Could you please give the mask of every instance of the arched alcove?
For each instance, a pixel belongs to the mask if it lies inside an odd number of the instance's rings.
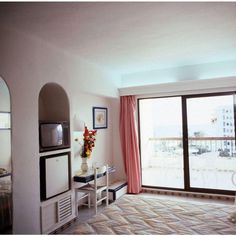
[[[0,212],[1,218],[0,225],[0,232],[5,233],[10,233],[12,230],[12,182],[11,177],[12,169],[11,146],[11,108],[10,93],[7,85],[4,80],[0,76],[0,141],[1,139],[0,146]]]
[[[59,210],[56,210],[62,201],[67,201],[68,199],[72,199],[71,180],[71,163],[70,140],[70,130],[69,125],[70,121],[69,100],[65,90],[59,85],[55,83],[46,83],[40,91],[38,100],[39,118],[39,143],[40,161],[39,165],[40,173],[40,188],[41,210],[41,234],[47,234],[51,232],[74,218],[74,212],[72,202],[68,201],[61,212],[65,212],[59,214]],[[63,215],[63,221],[60,217],[60,214]],[[60,151],[64,148],[64,152]]]
[[[43,86],[40,92],[39,97],[39,120],[42,121],[69,121],[69,102],[68,97],[64,89],[59,85],[55,83],[47,83],[47,84]]]

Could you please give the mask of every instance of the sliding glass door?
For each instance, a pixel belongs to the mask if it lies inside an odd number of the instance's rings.
[[[235,130],[234,99],[234,93],[223,93],[221,94],[215,94],[184,96],[160,98],[155,98],[139,99],[139,126],[141,159],[142,177],[142,185],[146,186],[171,189],[179,189],[191,191],[229,193],[236,189],[232,182],[232,177],[236,169]]]
[[[195,97],[191,98],[187,98],[187,113],[188,135],[188,150],[189,162],[190,184],[190,188],[214,189],[223,190],[235,190],[235,187],[232,182],[232,175],[236,170],[235,132],[234,111],[234,99],[233,95],[225,95],[223,96]]]
[[[183,154],[182,129],[182,120],[181,97],[173,97],[167,98],[144,99],[139,101],[140,127],[140,135],[141,153],[142,159],[141,163],[142,169],[142,184],[149,186],[159,187],[184,188]]]

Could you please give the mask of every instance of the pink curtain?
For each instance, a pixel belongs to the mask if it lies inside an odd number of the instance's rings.
[[[135,115],[136,107],[136,100],[134,96],[122,96],[120,99],[120,129],[121,143],[122,151],[125,167],[125,171],[127,176],[128,186],[128,193],[139,193],[141,190],[141,184],[140,161],[138,141],[138,137],[137,132]]]

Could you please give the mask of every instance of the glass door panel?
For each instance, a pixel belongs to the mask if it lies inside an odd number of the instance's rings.
[[[190,188],[198,188],[222,190],[235,190],[235,187],[232,182],[232,175],[236,170],[235,132],[234,111],[234,100],[233,95],[225,95],[221,96],[217,96],[199,97],[187,98],[186,102],[187,108],[188,147],[189,161]]]
[[[182,108],[181,97],[172,97],[169,98],[139,99],[139,106],[140,141],[141,149],[141,157],[142,179],[142,185],[146,186],[174,188],[184,189],[184,176],[182,130]]]

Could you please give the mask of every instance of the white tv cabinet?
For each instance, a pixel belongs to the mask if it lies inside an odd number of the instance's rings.
[[[75,209],[73,206],[74,199],[74,195],[72,190],[71,190],[67,192],[48,200],[41,203],[41,233],[44,234],[48,234],[59,228],[65,224],[72,220],[76,217],[75,213]]]
[[[65,224],[76,218],[75,212],[74,199],[74,191],[72,189],[68,191],[45,201],[41,202],[40,206],[41,234],[48,234],[56,230]],[[40,91],[39,98],[38,109],[39,107],[39,113],[38,121],[65,121],[70,122],[70,107],[68,97],[65,91],[59,84],[55,83],[46,83]],[[42,156],[58,154],[64,152],[71,152],[70,148],[66,149],[56,150],[51,150],[44,152],[39,153],[40,158]]]

